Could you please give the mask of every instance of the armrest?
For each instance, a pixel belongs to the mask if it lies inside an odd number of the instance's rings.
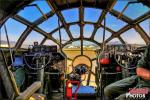
[[[18,100],[28,100],[33,94],[34,93],[40,88],[42,84],[40,83],[42,82],[34,82],[31,86],[26,89],[23,93],[19,93],[21,94],[15,99]]]

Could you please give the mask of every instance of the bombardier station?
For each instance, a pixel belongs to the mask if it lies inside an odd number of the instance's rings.
[[[0,0],[0,100],[150,100],[150,0]]]

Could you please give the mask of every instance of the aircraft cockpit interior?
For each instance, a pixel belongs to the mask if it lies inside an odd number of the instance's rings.
[[[0,0],[0,100],[150,100],[150,0]]]

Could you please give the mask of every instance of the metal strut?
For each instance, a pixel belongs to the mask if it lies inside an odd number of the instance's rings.
[[[60,26],[60,19],[58,17],[58,24],[59,30],[59,34],[60,46],[59,44],[61,54],[65,57],[65,65],[68,65],[67,64],[67,60],[66,62],[67,57],[63,51],[62,48],[62,36]],[[63,100],[65,100],[65,95],[66,93],[65,88],[66,90],[65,86],[66,82],[64,79],[63,84]],[[63,69],[65,70],[63,74],[64,74],[64,78],[66,79],[66,68]],[[65,67],[66,67],[67,66],[65,66]]]
[[[12,64],[13,63],[13,59],[12,52],[10,45],[10,43],[7,31],[6,25],[4,23],[4,26],[6,37],[9,49],[11,60]]]
[[[59,33],[60,44],[59,47],[60,45],[60,50],[62,50],[62,38],[60,26],[60,21],[58,17],[58,21]]]
[[[117,19],[121,18],[124,12],[130,4],[139,3],[141,2],[137,1],[130,1],[132,2],[128,2],[127,4],[118,16],[117,18],[119,18]]]
[[[105,34],[106,30],[105,32],[106,28],[106,17],[104,17],[104,24],[103,37],[102,46],[102,50],[98,53],[97,60],[98,67],[97,71],[98,79],[98,93],[101,99],[102,100],[103,100],[103,82],[102,84],[103,81],[103,77],[102,77],[105,72],[104,71],[101,66],[99,62],[100,58],[104,51],[105,45]]]
[[[103,75],[105,72],[103,68],[99,66],[100,68],[100,89],[101,93],[100,91],[101,95],[101,100],[103,100],[104,88],[103,84],[104,86],[103,81]],[[105,40],[105,36],[106,32],[105,34],[106,30],[105,32],[106,28],[106,17],[104,17],[104,24],[103,37],[103,44],[102,53],[104,52],[105,46],[105,42],[104,44]],[[100,58],[101,54],[101,52],[99,56]],[[98,59],[98,61],[99,61],[99,60]],[[99,63],[99,65],[100,65],[100,64]]]
[[[105,40],[105,36],[106,32],[105,34],[106,30],[105,32],[106,28],[106,17],[104,17],[104,27],[103,34],[103,38],[102,45],[103,43],[102,47],[103,45],[102,49],[104,52],[105,42],[104,44]]]
[[[1,41],[2,43],[1,38],[1,27],[0,30],[0,49],[1,47]]]

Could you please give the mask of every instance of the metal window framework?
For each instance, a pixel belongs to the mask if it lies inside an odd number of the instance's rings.
[[[44,38],[41,43],[42,44],[44,44],[47,39],[49,39],[53,41],[60,46],[61,45],[62,45],[62,49],[63,48],[67,45],[75,41],[81,40],[81,55],[83,55],[83,40],[89,41],[94,43],[102,47],[102,44],[94,40],[94,37],[97,31],[100,27],[103,28],[105,27],[101,24],[107,13],[109,13],[117,18],[118,17],[120,13],[117,11],[113,9],[112,9],[116,2],[116,0],[114,0],[110,1],[107,5],[107,8],[102,10],[102,12],[97,22],[96,23],[92,22],[88,22],[84,21],[84,7],[82,4],[82,0],[80,1],[81,5],[77,8],[79,8],[79,20],[78,22],[66,23],[66,22],[61,12],[56,6],[53,2],[52,0],[47,0],[47,2],[51,8],[53,10],[49,12],[44,16],[43,16],[32,23],[22,17],[18,15],[14,15],[12,18],[26,25],[27,27],[18,40],[15,46],[14,47],[15,50],[20,48],[22,44],[25,40],[27,36],[31,33],[32,30],[34,30],[44,36]],[[142,28],[139,24],[145,20],[150,18],[150,11],[146,13],[134,20],[131,19],[127,16],[123,14],[122,15],[119,19],[127,23],[128,24],[120,29],[121,30],[115,31],[107,27],[106,26],[106,30],[110,32],[112,34],[109,38],[104,41],[104,43],[107,43],[114,38],[118,38],[123,44],[126,44],[124,40],[122,39],[120,35],[132,28],[133,28],[138,32],[141,37],[145,42],[147,45],[150,41],[150,38]],[[38,27],[38,25],[45,21],[45,16],[48,18],[52,17],[55,13],[56,14],[60,20],[62,24],[61,26],[53,30],[52,32],[48,33],[46,32],[42,29]],[[52,37],[52,33],[53,34],[61,28],[64,28],[66,31],[70,39],[70,40],[63,44],[61,44],[54,38]],[[90,38],[85,38],[83,34],[83,28],[85,24],[90,24],[94,25],[94,29]],[[80,37],[78,38],[73,38],[72,34],[69,29],[70,25],[74,25],[77,24],[80,26]],[[93,74],[95,73],[91,71],[88,77],[88,80],[90,80],[90,78],[91,74],[95,75]],[[90,81],[88,81],[87,84],[88,86]],[[69,3],[67,3],[68,7],[69,9]],[[93,62],[96,59],[92,59]],[[92,67],[91,68],[92,70]]]

